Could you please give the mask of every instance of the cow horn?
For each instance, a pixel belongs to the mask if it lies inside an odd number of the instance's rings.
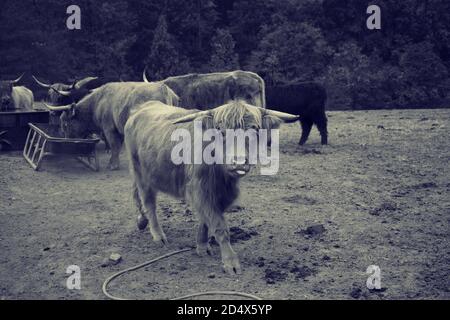
[[[204,111],[200,111],[195,113],[189,114],[183,117],[177,119],[172,122],[173,124],[189,122],[195,120],[195,119],[200,117],[209,115],[211,112],[210,110],[206,110]]]
[[[71,92],[70,91],[58,90],[56,88],[52,87],[50,88],[59,94],[63,96],[66,96],[67,97],[71,95]]]
[[[300,119],[300,116],[278,111],[273,110],[269,109],[264,109],[264,111],[265,115],[269,115],[274,116],[279,118],[285,122],[294,122]]]
[[[14,84],[18,83],[21,79],[23,77],[24,73],[20,76],[20,77],[15,80],[12,81],[13,85]]]
[[[63,106],[53,106],[49,105],[46,103],[43,104],[47,107],[45,108],[47,108],[51,111],[63,111],[70,110],[72,108],[73,104],[71,104]]]
[[[52,85],[46,84],[40,81],[33,75],[32,74],[32,78],[36,81],[36,83],[39,85],[45,88],[50,88],[51,86]]]
[[[79,89],[88,83],[94,80],[98,79],[98,77],[87,77],[81,80],[76,82],[74,86],[77,90]]]
[[[143,81],[147,83],[149,83],[149,82],[146,76],[146,72],[147,68],[145,68],[143,72]]]

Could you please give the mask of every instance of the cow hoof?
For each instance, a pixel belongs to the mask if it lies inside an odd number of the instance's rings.
[[[223,268],[224,272],[228,274],[233,276],[237,274],[241,274],[242,273],[239,261],[237,257],[237,256],[233,257],[232,257],[223,261]]]
[[[212,248],[211,247],[208,242],[208,244],[204,245],[204,244],[199,245],[198,243],[196,250],[197,254],[201,257],[203,257],[207,255],[212,256],[213,254]]]
[[[139,229],[140,230],[144,230],[147,226],[149,221],[148,218],[142,215],[139,215],[137,221],[137,225]]]
[[[158,244],[159,244],[164,247],[164,246],[168,246],[169,244],[169,243],[166,236],[163,234],[164,235],[159,235],[157,236],[153,235],[153,241]]]

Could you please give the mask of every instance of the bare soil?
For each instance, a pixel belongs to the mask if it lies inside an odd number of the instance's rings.
[[[168,298],[205,290],[236,290],[254,294],[269,299],[449,299],[449,251],[450,183],[449,166],[450,110],[388,110],[382,111],[329,112],[330,146],[321,146],[316,128],[305,146],[298,146],[299,132],[298,124],[283,126],[280,137],[280,170],[276,176],[260,176],[257,169],[241,181],[241,211],[227,213],[234,246],[239,255],[243,269],[243,275],[233,277],[224,274],[221,269],[218,246],[214,246],[215,256],[199,258],[193,250],[117,278],[110,288],[111,293],[125,298],[148,299]],[[136,226],[136,212],[131,203],[127,158],[123,152],[121,171],[106,171],[108,156],[99,145],[101,172],[94,173],[72,158],[53,158],[45,161],[40,172],[34,172],[18,152],[0,154],[0,299],[104,299],[101,289],[102,282],[112,273],[156,257],[173,250],[195,245],[196,216],[182,201],[159,195],[158,211],[161,223],[171,244],[167,248],[153,242],[148,231],[139,231]],[[74,264],[81,267],[81,290],[67,290],[66,285],[66,267]],[[369,290],[366,286],[368,265],[378,265],[381,270],[382,290]],[[119,264],[102,267],[102,261],[112,253],[119,253],[123,259]]]

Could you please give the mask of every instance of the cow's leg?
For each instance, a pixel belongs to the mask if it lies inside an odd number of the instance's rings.
[[[112,170],[118,170],[119,168],[119,157],[122,146],[122,138],[120,134],[114,129],[104,129],[104,134],[106,138],[107,143],[108,143],[111,149],[111,156],[109,164],[109,169]]]
[[[148,223],[148,218],[146,217],[141,195],[139,190],[143,188],[137,185],[141,186],[142,182],[139,167],[139,160],[136,154],[132,152],[129,152],[130,157],[129,161],[130,167],[130,173],[132,180],[132,199],[136,207],[138,212],[137,225],[139,230],[143,230],[147,227]]]
[[[103,131],[102,131],[100,135],[101,139],[104,141],[105,147],[105,152],[108,153],[110,152],[111,148],[107,140]]]
[[[147,227],[148,223],[148,219],[145,214],[145,211],[143,210],[142,203],[139,193],[138,189],[135,182],[133,182],[132,189],[132,194],[133,200],[136,206],[138,211],[137,225],[139,229],[139,230],[143,230]]]
[[[301,136],[299,143],[299,145],[304,145],[308,138],[313,124],[313,120],[312,122],[309,118],[301,120],[302,133]]]
[[[198,228],[197,239],[197,246],[196,250],[198,255],[200,256],[204,256],[205,254],[212,255],[212,250],[209,244],[208,226],[206,222],[205,221],[201,221]]]
[[[213,212],[209,217],[209,221],[208,225],[217,242],[219,243],[224,271],[232,275],[241,273],[241,269],[238,257],[231,246],[230,241],[230,236],[229,229],[224,216],[222,213]]]
[[[322,145],[326,145],[328,142],[327,120],[327,119],[325,113],[319,117],[318,118],[315,122],[320,133],[321,137],[321,143]]]
[[[143,202],[144,212],[148,213],[149,219],[149,228],[153,238],[154,242],[160,242],[163,244],[167,245],[168,241],[166,236],[164,232],[160,226],[157,218],[156,209],[156,193],[150,189],[145,190],[145,194],[140,192]]]

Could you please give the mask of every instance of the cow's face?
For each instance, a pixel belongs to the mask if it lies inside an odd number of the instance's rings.
[[[250,151],[257,151],[251,149],[257,146],[258,140],[258,132],[262,127],[262,114],[260,109],[240,101],[235,101],[225,105],[214,109],[209,116],[205,118],[207,128],[212,128],[222,135],[223,139],[223,144],[221,149],[224,153],[223,165],[226,172],[230,175],[239,178],[244,176],[251,170]]]
[[[70,109],[62,112],[60,118],[60,122],[61,130],[65,138],[86,138],[89,133],[89,124],[78,112],[75,104],[74,103]]]
[[[65,105],[69,104],[73,102],[68,96],[69,93],[70,95],[70,90],[71,90],[69,85],[59,84],[52,84],[49,89],[48,92],[48,101],[53,104],[56,105]],[[65,95],[61,95],[63,94],[59,93],[63,91],[68,93]]]
[[[91,91],[86,85],[92,81],[97,79],[97,77],[88,77],[83,79],[79,81],[75,81],[71,84],[56,83],[52,84],[47,84],[39,81],[36,77],[32,76],[35,81],[41,86],[48,89],[48,101],[53,104],[58,105],[66,105],[80,101],[80,100]]]
[[[14,85],[12,81],[0,81],[0,109],[3,110],[12,109],[13,107],[13,101],[12,97],[13,85]]]
[[[251,170],[251,164],[256,164],[255,157],[257,155],[260,135],[259,134],[260,129],[266,129],[268,130],[278,128],[281,123],[298,120],[298,116],[266,109],[259,108],[248,104],[242,101],[233,101],[227,104],[208,111],[203,111],[185,116],[174,121],[174,123],[180,123],[195,120],[202,120],[203,129],[213,129],[223,138],[218,140],[224,145],[215,147],[218,150],[223,150],[223,155],[219,156],[223,161],[223,166],[226,172],[230,175],[238,178],[246,175]],[[217,139],[213,138],[216,144]]]

